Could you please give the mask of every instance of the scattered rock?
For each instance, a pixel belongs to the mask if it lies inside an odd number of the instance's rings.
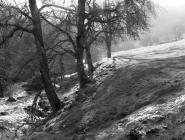
[[[21,100],[25,98],[26,97],[28,96],[23,96],[21,97],[17,97],[17,100]]]
[[[7,100],[7,102],[16,102],[16,99],[13,97],[9,97]]]
[[[33,111],[32,106],[27,106],[29,107],[25,107],[24,109],[28,114],[32,113],[30,114],[40,117],[46,117],[48,114],[47,113],[43,111],[38,109],[34,109]]]
[[[94,135],[94,138],[101,140],[146,140],[145,138],[150,139],[173,140],[177,140],[184,139],[178,136],[180,135],[184,135],[184,105],[185,101],[184,88],[184,80],[180,81],[179,84],[174,84],[172,81],[181,77],[185,80],[184,73],[185,73],[184,56],[181,58],[162,58],[155,61],[145,59],[146,53],[140,61],[137,57],[131,56],[138,61],[129,62],[127,65],[125,62],[123,66],[116,70],[113,65],[103,67],[99,69],[100,74],[95,74],[97,81],[99,80],[100,85],[96,88],[93,84],[88,85],[87,87],[76,92],[76,102],[65,107],[67,111],[62,111],[47,122],[44,128],[45,132],[33,133],[30,139],[35,140],[43,140],[45,139],[50,140],[54,139],[57,140],[64,139],[61,133],[69,137],[65,140],[73,140],[69,138],[74,136],[74,140],[82,140],[89,139],[86,134],[88,133]],[[38,104],[38,110],[35,110],[35,113],[41,116],[44,111],[48,101],[45,99],[41,99]],[[66,82],[62,88],[69,87],[70,82]],[[67,102],[68,98],[64,98],[65,102]],[[29,106],[26,110],[31,111]],[[123,120],[118,123],[118,122],[121,118]],[[93,95],[93,100],[90,99]],[[148,57],[151,59],[152,56]],[[178,81],[174,82],[178,83]]]
[[[8,115],[8,112],[0,112],[0,116],[4,116]]]
[[[5,126],[0,126],[0,131],[3,131],[8,130]]]
[[[127,136],[128,140],[141,140],[141,134],[138,133],[140,132],[138,132],[134,129],[133,128]]]
[[[160,132],[160,130],[156,128],[150,130],[145,134],[150,135],[154,135]]]

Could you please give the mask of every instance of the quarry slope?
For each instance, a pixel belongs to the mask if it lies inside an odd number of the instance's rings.
[[[93,76],[96,81],[96,85],[90,85],[85,89],[75,92],[77,98],[68,110],[59,112],[57,116],[50,120],[29,137],[21,138],[25,140],[31,139],[32,140],[181,140],[185,139],[185,57],[185,40],[181,40],[181,41],[154,46],[115,53],[113,55],[113,59],[104,60],[95,64],[97,68]]]

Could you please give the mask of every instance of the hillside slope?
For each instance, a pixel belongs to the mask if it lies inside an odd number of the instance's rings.
[[[185,39],[177,42],[154,46],[116,53],[113,59],[103,61],[96,64],[98,67],[94,73],[94,77],[97,81],[97,85],[90,85],[87,89],[77,92],[78,96],[85,98],[82,100],[77,100],[73,103],[71,108],[58,114],[57,116],[49,121],[40,129],[28,138],[22,138],[25,140],[29,139],[36,140],[141,140],[176,140],[185,139],[185,117],[184,119],[185,111]]]

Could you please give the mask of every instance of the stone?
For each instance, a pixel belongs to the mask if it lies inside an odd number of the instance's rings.
[[[7,100],[7,102],[16,102],[16,99],[12,97],[9,97]]]
[[[8,115],[8,112],[0,112],[0,116],[4,116]]]

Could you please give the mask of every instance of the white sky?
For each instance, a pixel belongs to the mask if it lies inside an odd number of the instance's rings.
[[[185,0],[152,0],[158,3],[163,6],[174,7],[185,5]]]
[[[152,0],[155,2],[165,7],[176,7],[180,6],[185,5],[185,0]],[[24,1],[26,0],[8,0],[11,1],[15,1],[19,3],[19,2]],[[64,0],[54,0],[58,3],[59,3]],[[66,2],[70,0],[65,0]]]
[[[173,7],[182,6],[180,5],[185,5],[185,0],[153,0],[153,1],[158,3],[163,6]],[[54,0],[58,2],[61,1],[63,0],[61,0]],[[70,0],[65,0],[66,2]]]
[[[160,5],[173,7],[176,6],[174,7],[178,6],[185,5],[185,0],[152,0],[155,2],[159,3]],[[54,0],[58,2],[61,1],[63,0],[61,0]],[[66,2],[70,0],[65,0]]]

